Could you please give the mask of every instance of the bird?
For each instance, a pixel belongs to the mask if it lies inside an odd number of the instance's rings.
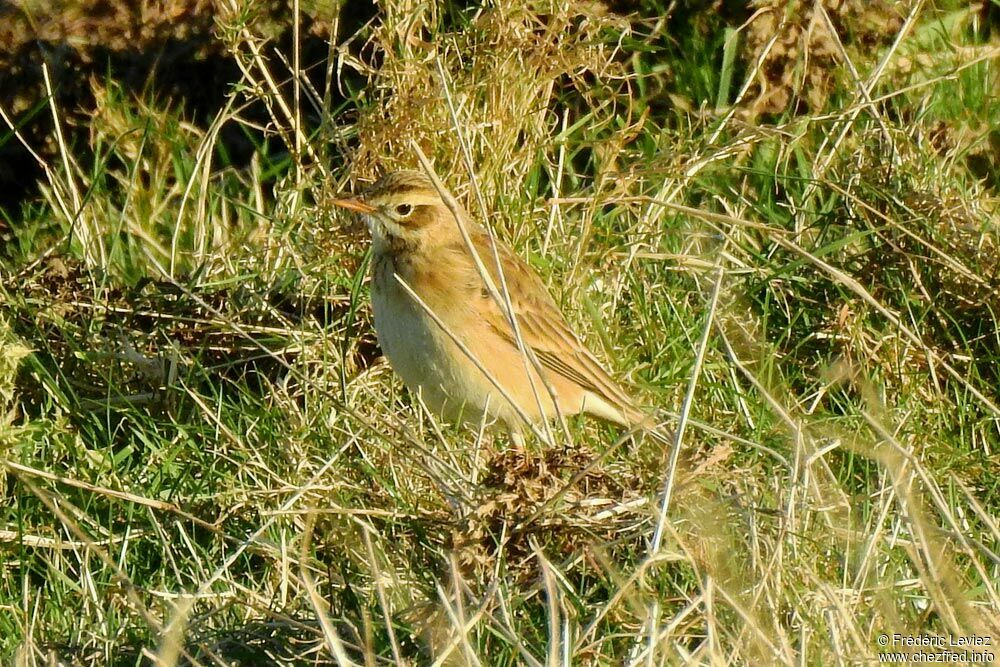
[[[377,339],[393,370],[429,409],[448,422],[477,424],[484,419],[501,422],[514,437],[523,438],[524,430],[558,418],[584,413],[632,429],[648,421],[648,416],[609,373],[573,330],[536,272],[506,244],[495,238],[424,172],[403,169],[386,175],[358,195],[333,199],[333,205],[360,214],[371,233],[372,247],[370,291]]]

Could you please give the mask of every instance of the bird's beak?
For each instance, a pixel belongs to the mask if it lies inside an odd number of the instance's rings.
[[[358,199],[352,198],[347,198],[345,199],[333,199],[331,203],[336,206],[364,214],[372,214],[378,209]]]

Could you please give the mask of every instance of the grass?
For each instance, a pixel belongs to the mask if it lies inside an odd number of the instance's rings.
[[[111,79],[93,82],[95,113],[84,134],[54,136],[39,194],[8,215],[0,267],[0,467],[7,502],[0,506],[0,655],[13,664],[648,664],[703,663],[855,664],[878,661],[881,635],[968,637],[1000,638],[1000,396],[998,390],[998,43],[987,10],[925,3],[909,14],[881,4],[864,11],[785,3],[754,17],[686,5],[665,21],[656,2],[627,17],[594,6],[521,3],[482,10],[388,2],[354,37],[334,39],[334,64],[293,76],[297,54],[265,41],[254,13],[233,6],[217,27],[244,71],[214,121],[201,127],[167,101],[127,94]],[[530,260],[593,350],[683,437],[679,455],[591,420],[573,420],[568,438],[516,452],[502,435],[439,424],[403,388],[378,353],[368,313],[364,232],[326,202],[388,169],[415,165],[413,138],[464,203]],[[225,137],[236,128],[255,146],[248,165],[232,162]],[[661,488],[673,479],[669,507],[661,523]],[[49,109],[65,132],[69,109]]]

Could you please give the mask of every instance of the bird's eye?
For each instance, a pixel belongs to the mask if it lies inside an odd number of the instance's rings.
[[[395,207],[396,212],[400,217],[404,217],[409,216],[413,209],[412,205],[408,204],[400,204]]]

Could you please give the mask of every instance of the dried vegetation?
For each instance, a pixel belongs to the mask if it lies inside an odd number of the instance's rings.
[[[0,469],[10,503],[0,516],[0,539],[13,554],[0,565],[0,604],[17,612],[0,623],[0,650],[20,664],[559,664],[872,662],[882,633],[1000,636],[998,309],[997,44],[987,6],[905,9],[890,3],[762,3],[734,16],[715,4],[688,3],[668,17],[656,2],[633,13],[595,3],[502,3],[483,9],[389,1],[369,21],[313,5],[297,44],[271,7],[226,6],[210,21],[212,45],[224,45],[239,74],[205,123],[185,117],[177,104],[100,77],[87,78],[88,122],[53,97],[45,110],[65,132],[11,137],[35,149],[44,178],[0,228],[7,245],[0,255]],[[412,139],[463,201],[531,260],[590,344],[684,437],[680,456],[594,423],[575,423],[551,446],[512,450],[502,435],[438,425],[380,362],[368,322],[361,229],[327,209],[328,196],[415,161]],[[109,28],[119,11],[80,18],[65,12],[47,31],[89,26],[85,44],[162,43],[167,22],[190,16],[189,37],[208,29],[207,4],[151,5],[126,33]],[[294,47],[329,34],[331,59],[317,64]]]

